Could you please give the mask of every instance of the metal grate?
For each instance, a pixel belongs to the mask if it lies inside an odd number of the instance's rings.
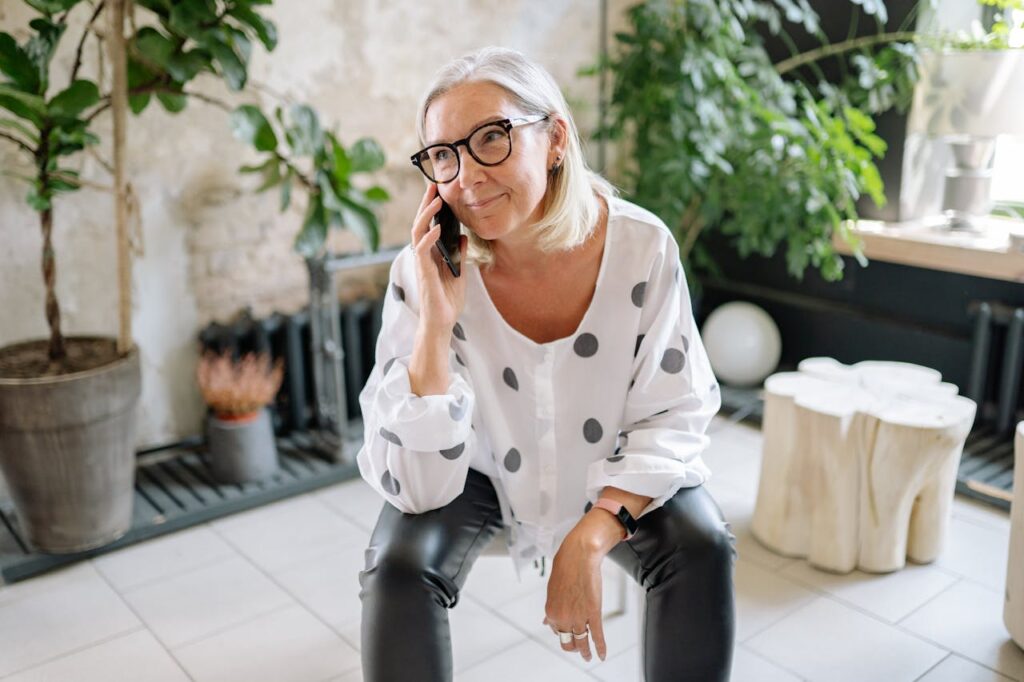
[[[362,422],[350,422],[343,445],[344,461],[336,461],[319,445],[316,433],[296,433],[277,439],[281,468],[273,477],[261,482],[242,485],[216,484],[203,455],[202,446],[188,444],[152,450],[140,454],[134,489],[133,519],[131,529],[118,541],[87,552],[65,555],[52,555],[35,552],[29,547],[22,534],[12,505],[4,505],[0,510],[0,578],[4,583],[17,582],[56,568],[191,526],[359,476],[357,466],[352,463],[362,440]]]

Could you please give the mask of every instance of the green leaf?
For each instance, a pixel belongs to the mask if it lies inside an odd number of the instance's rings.
[[[187,96],[182,94],[170,93],[157,93],[157,98],[168,112],[173,113],[177,113],[185,109],[187,105]]]
[[[11,86],[0,83],[0,105],[20,117],[39,125],[46,110],[45,101],[37,95],[23,92]]]
[[[276,158],[271,158],[264,164],[263,173],[263,180],[261,184],[255,191],[261,193],[275,186],[281,182],[282,178],[280,161]]]
[[[248,7],[241,5],[237,5],[229,11],[229,14],[250,27],[261,42],[268,51],[273,51],[276,47],[278,38],[276,26],[270,21],[265,19]]]
[[[366,198],[372,201],[379,202],[385,202],[390,200],[390,194],[382,187],[378,186],[374,186],[365,191]]]
[[[305,258],[311,258],[320,254],[326,241],[328,225],[325,211],[319,195],[311,195],[302,227],[294,242],[294,249]]]
[[[276,135],[268,120],[256,106],[250,105],[242,105],[233,111],[230,119],[233,135],[241,141],[251,144],[259,151],[270,152],[276,150],[278,144]]]
[[[304,156],[316,154],[323,149],[323,133],[316,113],[310,106],[298,104],[291,107],[288,114],[293,125],[289,128],[289,140],[295,154]]]
[[[95,83],[87,80],[79,79],[51,99],[48,105],[48,112],[51,116],[59,118],[75,118],[87,108],[96,104],[100,98],[100,93]]]
[[[128,96],[128,105],[133,114],[137,115],[144,111],[151,100],[151,93],[145,93],[141,94]]]
[[[6,128],[21,133],[25,142],[33,146],[37,145],[39,141],[38,132],[16,120],[12,119],[0,119],[0,128]]]
[[[208,41],[207,46],[220,69],[220,73],[231,89],[238,91],[244,87],[247,79],[246,65],[242,58],[229,43],[220,38],[215,38]]]
[[[46,18],[39,17],[30,21],[29,25],[36,31],[36,35],[29,39],[25,46],[25,52],[36,67],[39,83],[37,94],[44,95],[48,89],[49,79],[50,63],[60,39],[67,27],[64,23],[57,24]]]
[[[81,0],[25,0],[26,4],[47,15],[63,12],[78,4]]]
[[[379,249],[379,225],[377,217],[372,211],[342,195],[340,199],[344,209],[339,212],[341,225],[357,234],[366,245],[370,251],[375,252]]]
[[[133,41],[132,46],[141,56],[140,61],[151,71],[161,70],[168,71],[176,46],[173,40],[152,27],[146,26],[139,29]]]
[[[351,170],[352,164],[347,152],[336,136],[332,133],[327,133],[326,135],[331,144],[331,149],[333,160],[333,174],[338,185],[346,188],[349,184],[349,177]]]
[[[208,51],[197,48],[184,53],[176,52],[169,58],[166,67],[168,72],[174,80],[180,83],[187,83],[205,70],[213,73],[212,58]]]
[[[18,45],[13,37],[6,33],[0,33],[0,72],[6,76],[14,87],[26,93],[39,94],[40,86],[39,73],[36,66],[25,51]]]
[[[379,169],[385,165],[385,156],[383,150],[377,141],[372,138],[362,138],[352,145],[349,151],[349,156],[351,160],[351,170],[353,173],[366,172],[371,172]]]

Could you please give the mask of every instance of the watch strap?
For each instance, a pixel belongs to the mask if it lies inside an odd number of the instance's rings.
[[[632,519],[632,517],[621,502],[606,497],[602,497],[597,500],[594,506],[604,509],[609,512],[618,519],[623,526],[624,534],[624,540],[628,540],[633,534],[622,518],[622,511]]]

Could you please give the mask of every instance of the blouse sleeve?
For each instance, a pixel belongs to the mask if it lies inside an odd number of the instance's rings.
[[[391,267],[389,284],[384,303],[382,325],[375,349],[375,365],[359,397],[364,425],[364,443],[356,457],[361,476],[390,503],[404,513],[417,514],[444,506],[463,492],[476,437],[472,422],[475,399],[468,374],[449,345],[450,382],[445,394],[420,396],[411,391],[408,371],[419,319],[415,271],[411,251],[405,248],[396,258]]]
[[[713,373],[694,319],[687,284],[679,261],[678,244],[668,233],[665,244],[652,269],[645,291],[632,375],[619,434],[619,446],[612,456],[592,463],[588,469],[586,494],[590,502],[596,502],[603,488],[608,485],[653,499],[639,516],[659,508],[681,488],[702,485],[712,474],[700,458],[710,441],[705,431],[721,404],[718,382]]]

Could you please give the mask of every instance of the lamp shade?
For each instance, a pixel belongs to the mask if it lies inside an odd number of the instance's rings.
[[[908,123],[908,133],[922,133],[934,137],[960,136],[993,137],[1003,134],[1024,135],[1024,48],[998,50],[939,51],[927,50],[921,53],[920,78],[915,88],[912,108]]]

